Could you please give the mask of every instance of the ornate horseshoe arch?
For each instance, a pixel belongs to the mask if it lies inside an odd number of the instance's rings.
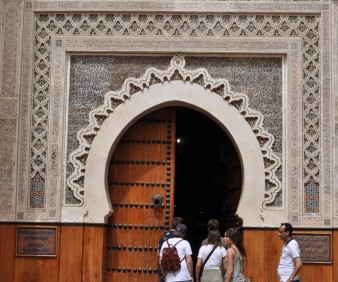
[[[72,189],[74,196],[81,202],[78,206],[82,211],[86,223],[104,223],[113,210],[110,202],[107,181],[107,170],[111,156],[120,138],[130,125],[135,121],[148,113],[167,106],[182,106],[191,108],[201,112],[213,119],[233,140],[241,159],[243,175],[242,193],[237,212],[244,220],[245,226],[252,226],[265,225],[263,214],[274,209],[269,206],[283,187],[276,176],[276,171],[281,165],[280,159],[273,153],[272,148],[274,137],[263,128],[263,114],[249,107],[249,100],[246,94],[232,92],[228,81],[224,79],[212,79],[206,69],[186,70],[184,56],[176,55],[171,59],[171,66],[166,70],[160,70],[153,68],[148,69],[141,78],[129,78],[125,81],[121,90],[117,92],[106,92],[104,104],[89,113],[89,125],[78,133],[79,147],[70,156],[70,160],[74,168],[73,172],[67,180],[67,184]]]

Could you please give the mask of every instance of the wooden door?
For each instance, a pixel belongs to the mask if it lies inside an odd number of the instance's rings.
[[[158,265],[157,248],[158,240],[165,230],[170,229],[170,225],[173,214],[175,147],[175,108],[165,108],[150,114],[138,121],[128,129],[117,146],[112,157],[109,170],[109,191],[114,213],[109,220],[106,243],[106,281],[158,281],[157,269]],[[163,199],[159,207],[153,204],[153,197],[158,193]]]

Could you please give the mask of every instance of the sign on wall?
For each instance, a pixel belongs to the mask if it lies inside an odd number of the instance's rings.
[[[327,233],[305,232],[298,232],[293,235],[294,239],[298,242],[300,248],[302,263],[332,263],[332,246],[331,233]]]
[[[57,239],[58,227],[46,227],[18,226],[17,229],[16,252],[16,255],[21,256],[46,256],[53,257],[57,255]]]

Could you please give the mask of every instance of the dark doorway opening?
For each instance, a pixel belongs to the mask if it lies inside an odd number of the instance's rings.
[[[195,262],[201,242],[207,237],[207,223],[209,219],[214,218],[218,219],[220,223],[220,231],[222,236],[225,230],[235,218],[235,214],[241,194],[242,186],[242,176],[240,159],[234,146],[230,138],[223,129],[207,116],[197,111],[181,107],[177,107],[176,112],[176,141],[175,184],[175,202],[174,216],[179,216],[183,217],[188,228],[186,238],[192,246],[194,262]]]

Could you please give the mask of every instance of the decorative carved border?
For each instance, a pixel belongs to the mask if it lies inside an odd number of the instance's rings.
[[[23,10],[23,30],[24,38],[22,44],[22,66],[20,92],[20,101],[19,124],[20,131],[19,132],[18,164],[18,169],[21,173],[18,174],[18,182],[16,200],[16,221],[34,221],[38,220],[43,221],[48,220],[48,216],[44,210],[34,211],[28,209],[29,193],[30,188],[29,185],[30,157],[29,150],[31,133],[30,116],[32,108],[31,104],[32,82],[33,56],[32,57],[33,50],[34,32],[33,34],[34,19],[34,15],[32,7],[32,2],[25,2]]]
[[[18,136],[19,93],[21,51],[22,25],[22,15],[21,6],[14,2],[10,1],[2,1],[0,4],[0,16],[1,20],[0,35],[1,40],[0,45],[0,137],[0,148],[1,152],[0,169],[0,221],[13,220],[15,217],[15,199],[17,191],[17,186],[18,160],[17,156]]]
[[[330,98],[334,104],[333,103],[333,107],[332,128],[334,126],[333,134],[334,138],[333,137],[334,142],[333,146],[335,147],[334,156],[334,164],[333,162],[334,167],[333,172],[334,174],[332,188],[332,192],[334,196],[332,205],[333,213],[332,211],[333,217],[333,226],[338,226],[338,169],[337,165],[338,161],[338,135],[337,137],[338,129],[338,83],[337,79],[331,78],[332,88],[331,92],[335,94]],[[333,52],[332,57],[332,73],[333,77],[337,77],[338,71],[338,1],[332,1],[332,14],[331,18],[332,26],[332,48]]]
[[[332,118],[333,98],[331,93],[337,93],[335,92],[331,92],[331,57],[330,53],[331,45],[330,47],[332,33],[330,23],[330,12],[327,10],[322,12],[321,18],[322,22],[321,34],[322,38],[321,55],[321,74],[322,74],[320,82],[321,88],[321,101],[322,113],[321,111],[322,137],[321,150],[323,155],[321,159],[322,166],[320,184],[321,182],[321,200],[320,204],[321,208],[321,216],[328,217],[332,216],[333,207],[332,206],[333,187],[332,176],[333,175],[332,166],[333,144],[331,136],[333,119]],[[323,226],[332,226],[332,220],[328,224],[327,220]]]
[[[49,11],[59,11],[61,10],[65,12],[84,11],[99,11],[112,10],[118,12],[174,12],[186,12],[190,13],[194,12],[205,13],[213,13],[221,11],[225,11],[228,13],[250,13],[254,12],[267,13],[275,12],[276,13],[304,13],[305,10],[308,13],[317,13],[323,9],[328,9],[328,5],[315,0],[313,2],[305,1],[270,1],[244,1],[206,1],[200,0],[192,1],[180,0],[172,1],[168,0],[164,1],[147,1],[127,0],[125,1],[41,1],[34,1],[34,9],[40,12]]]

